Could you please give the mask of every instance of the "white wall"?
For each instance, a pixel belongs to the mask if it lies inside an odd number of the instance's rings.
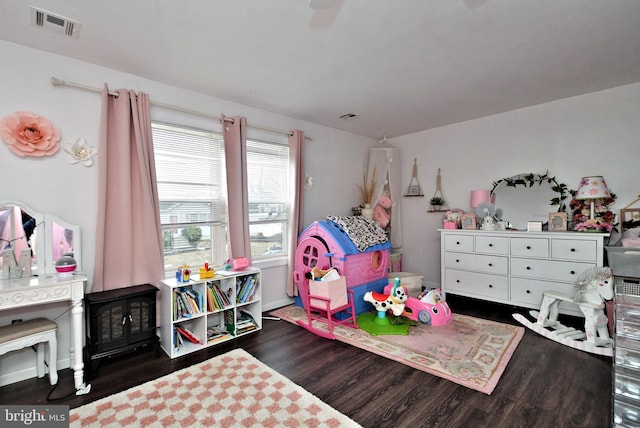
[[[51,120],[61,131],[63,144],[83,137],[91,146],[98,147],[100,107],[100,94],[67,87],[55,87],[50,84],[51,76],[100,88],[107,82],[110,89],[126,88],[148,93],[153,101],[179,106],[217,116],[221,114],[246,116],[249,123],[284,130],[299,128],[314,139],[306,144],[306,173],[313,177],[313,187],[305,192],[305,225],[329,214],[348,215],[351,207],[360,203],[356,184],[360,181],[369,147],[375,144],[374,140],[189,91],[132,75],[6,42],[0,40],[0,55],[3,64],[0,73],[0,118],[21,110],[34,112]],[[0,143],[0,200],[20,201],[39,212],[50,212],[82,228],[82,270],[91,278],[93,273],[97,203],[97,158],[94,166],[70,165],[62,149],[52,157],[39,158],[21,158],[9,151],[5,143]],[[266,309],[286,304],[290,301],[285,292],[286,268],[272,264],[266,266],[263,277],[263,302]],[[10,354],[0,358],[0,384],[30,376],[34,372],[35,353],[24,351]],[[59,367],[68,367],[68,317],[63,307],[46,308],[41,314],[61,322],[59,338]],[[189,125],[207,127],[209,119],[194,117],[152,106],[152,119],[165,121],[178,120]],[[0,325],[9,323],[13,319],[34,317],[24,311],[0,311]]]
[[[435,190],[436,169],[441,168],[443,193],[449,207],[470,210],[469,192],[474,189],[490,189],[494,181],[523,172],[542,173],[546,171],[573,190],[577,189],[581,177],[589,175],[604,175],[611,191],[619,197],[613,207],[616,212],[635,200],[640,192],[640,83],[566,99],[404,136],[390,140],[402,152],[403,190],[409,185],[413,157],[418,159],[419,180],[426,198],[403,198],[403,270],[424,275],[425,281],[437,286],[440,282],[440,258],[439,235],[436,229],[441,228],[442,213],[427,213],[428,200]]]

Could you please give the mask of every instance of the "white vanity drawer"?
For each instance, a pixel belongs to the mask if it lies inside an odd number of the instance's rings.
[[[547,281],[521,278],[512,278],[510,288],[510,299],[516,304],[521,304],[534,307],[539,308],[542,302],[544,291],[550,291],[560,292],[572,298],[576,294],[576,289],[571,284],[555,283]],[[578,313],[580,312],[577,306],[566,302],[561,302],[560,308],[573,313]]]
[[[455,294],[456,291],[466,294],[471,294],[492,299],[508,299],[508,278],[504,276],[486,274],[464,271],[460,271],[453,269],[446,269],[445,274],[445,292],[452,292]]]
[[[476,252],[505,255],[508,255],[509,243],[509,238],[505,237],[487,236],[477,236],[476,239],[475,248]]]
[[[536,257],[549,258],[549,240],[545,238],[511,238],[511,255],[514,256]]]
[[[474,235],[449,234],[451,235],[445,235],[444,240],[445,251],[457,251],[474,252]]]
[[[587,263],[550,260],[540,260],[520,258],[511,258],[510,271],[512,276],[542,279],[546,279],[565,282],[574,283],[580,274],[590,268],[596,267],[596,263]]]
[[[464,253],[446,252],[444,259],[445,267],[450,268],[463,269],[502,275],[506,275],[508,271],[508,258],[504,257],[487,255],[471,254]]]
[[[551,257],[555,259],[564,259],[597,262],[597,245],[596,241],[592,241],[559,239],[551,239]]]

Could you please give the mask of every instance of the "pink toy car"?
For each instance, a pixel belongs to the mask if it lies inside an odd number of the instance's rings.
[[[403,287],[408,297],[406,302],[404,311],[402,315],[414,321],[419,321],[428,325],[437,326],[441,326],[449,324],[452,320],[452,313],[447,303],[441,298],[440,289],[433,289],[427,292],[420,293],[419,298],[409,296],[406,287]],[[393,284],[385,286],[384,293],[390,294]]]

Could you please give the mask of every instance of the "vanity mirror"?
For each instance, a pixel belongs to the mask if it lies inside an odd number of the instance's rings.
[[[70,224],[50,214],[43,214],[35,212],[24,204],[13,202],[0,202],[0,254],[9,246],[14,250],[15,258],[19,259],[24,250],[30,250],[32,257],[32,274],[39,275],[55,273],[55,262],[67,253],[72,253],[76,263],[76,269],[80,270],[81,265],[80,230],[78,226]]]
[[[503,210],[503,220],[511,224],[511,229],[527,230],[527,222],[532,221],[540,221],[546,224],[550,212],[567,210],[563,200],[567,197],[568,190],[566,185],[557,182],[555,178],[546,174],[524,173],[494,181],[491,195],[496,207]]]

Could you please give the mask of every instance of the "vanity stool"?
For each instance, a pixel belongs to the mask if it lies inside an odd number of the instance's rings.
[[[43,377],[45,373],[45,364],[44,345],[48,342],[49,357],[48,355],[49,375],[51,385],[55,385],[58,381],[58,377],[56,365],[57,355],[57,344],[56,337],[57,323],[44,318],[38,318],[0,327],[0,356],[12,351],[17,350],[32,346],[37,344],[37,374],[39,378]]]

